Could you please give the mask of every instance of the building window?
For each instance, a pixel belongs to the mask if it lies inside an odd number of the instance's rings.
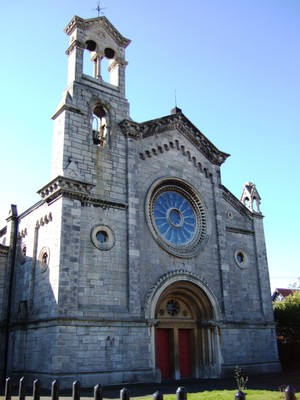
[[[109,238],[108,235],[107,231],[103,230],[101,230],[97,232],[96,237],[98,241],[98,242],[102,244],[107,242]]]
[[[172,316],[176,316],[178,315],[180,311],[180,307],[179,303],[175,300],[172,299],[167,302],[166,307],[168,315]]]
[[[92,125],[93,139],[93,143],[98,146],[103,147],[105,146],[108,140],[108,114],[104,107],[100,105],[96,105],[93,111],[93,120]]]
[[[243,269],[247,267],[249,263],[249,258],[247,254],[244,250],[240,249],[236,249],[234,255],[235,262],[239,268]]]
[[[109,250],[114,246],[115,242],[115,238],[112,229],[104,225],[98,225],[94,226],[91,232],[91,239],[94,246],[100,250]]]
[[[38,257],[40,270],[42,272],[44,272],[48,269],[50,260],[50,251],[48,247],[43,247],[40,252],[39,255],[39,259]]]
[[[166,179],[161,179],[154,183],[149,190],[146,200],[146,216],[151,233],[159,244],[170,253],[179,257],[186,258],[196,256],[204,247],[209,239],[210,227],[210,223],[205,205],[198,192],[190,185],[186,182],[177,178],[168,178]]]

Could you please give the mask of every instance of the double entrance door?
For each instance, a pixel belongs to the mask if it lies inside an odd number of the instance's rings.
[[[191,346],[193,333],[193,329],[185,329],[177,328],[179,329],[158,328],[156,331],[156,365],[160,370],[162,375],[162,379],[167,379],[176,378],[174,379],[188,378],[192,376],[192,367]]]

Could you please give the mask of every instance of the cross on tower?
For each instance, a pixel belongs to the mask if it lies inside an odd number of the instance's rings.
[[[98,3],[97,8],[93,9],[94,10],[98,12],[98,18],[99,16],[105,14],[101,11],[107,8],[105,7],[101,7],[100,5],[100,1],[98,1]]]

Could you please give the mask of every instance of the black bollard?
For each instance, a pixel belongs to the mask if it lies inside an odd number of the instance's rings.
[[[288,400],[295,400],[295,389],[291,386],[287,386],[285,390],[285,399]]]
[[[25,377],[22,377],[19,382],[19,397],[18,395],[19,400],[25,400],[26,394]]]
[[[41,384],[40,386],[40,381],[41,380],[37,379],[33,382],[33,400],[40,400],[40,390]]]
[[[238,391],[235,395],[235,400],[245,400],[246,396],[246,394],[240,390],[238,390]]]
[[[178,388],[176,392],[176,400],[187,400],[187,390],[183,387],[178,387]]]
[[[122,390],[121,388],[120,395],[120,400],[130,400],[129,391],[128,392],[127,388],[123,388]]]
[[[163,400],[163,394],[161,392],[157,391],[153,394],[153,400]]]
[[[99,384],[97,384],[94,388],[94,400],[102,400],[103,398],[103,393],[102,386]]]
[[[11,400],[12,392],[12,385],[11,378],[7,378],[6,380],[5,389],[5,400]]]
[[[55,379],[52,383],[51,394],[51,400],[59,400],[59,382],[56,380]]]
[[[72,400],[80,400],[80,388],[81,386],[79,381],[74,381],[73,384],[72,396]]]

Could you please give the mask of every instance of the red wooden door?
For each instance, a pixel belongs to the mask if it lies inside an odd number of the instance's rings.
[[[171,377],[170,360],[170,339],[169,330],[167,329],[157,329],[156,334],[156,360],[157,368],[161,369],[162,379],[170,379]]]
[[[178,333],[179,347],[179,366],[181,378],[186,377],[191,377],[191,360],[190,351],[191,353],[190,346],[190,330],[184,329],[179,329]]]

